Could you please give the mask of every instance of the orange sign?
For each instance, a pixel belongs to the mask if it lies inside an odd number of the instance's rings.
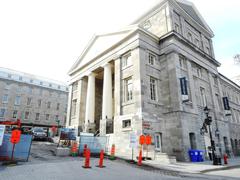
[[[16,144],[20,141],[21,133],[21,131],[19,130],[13,130],[11,136],[10,141],[12,142],[10,143]]]
[[[146,144],[149,145],[152,143],[152,137],[149,135],[147,135],[146,138]]]
[[[145,144],[146,139],[144,135],[141,135],[139,138],[139,144],[143,145],[144,144]]]

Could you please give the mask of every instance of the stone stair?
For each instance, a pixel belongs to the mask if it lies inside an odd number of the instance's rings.
[[[171,156],[166,153],[158,152],[150,152],[148,153],[148,157],[149,157],[153,158],[151,159],[160,163],[176,163],[176,158],[175,156]]]

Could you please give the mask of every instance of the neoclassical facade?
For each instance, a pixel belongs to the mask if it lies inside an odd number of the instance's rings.
[[[150,153],[155,157],[163,155],[175,156],[177,160],[188,161],[188,149],[202,149],[207,153],[210,145],[209,133],[199,133],[205,118],[203,110],[206,106],[211,110],[210,114],[213,120],[212,125],[213,137],[219,153],[239,153],[240,139],[240,87],[219,73],[217,69],[221,64],[215,59],[212,43],[213,33],[192,3],[182,0],[162,0],[154,7],[142,15],[129,26],[119,31],[106,34],[95,35],[69,72],[71,79],[70,83],[67,126],[75,128],[80,132],[91,132],[97,135],[109,135],[109,145],[115,143],[117,156],[131,156],[130,139],[130,133],[138,137],[142,134],[150,134],[154,140],[150,148]],[[138,152],[138,145],[134,149],[134,153]]]

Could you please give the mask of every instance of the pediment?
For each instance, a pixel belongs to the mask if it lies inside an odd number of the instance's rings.
[[[176,0],[177,4],[192,18],[199,24],[207,30],[212,34],[214,33],[212,31],[205,21],[193,3],[185,0]]]
[[[132,32],[133,28],[131,28],[129,29],[120,31],[106,34],[96,35],[92,38],[83,52],[75,63],[72,67],[69,72],[70,73],[82,67],[88,63],[96,57],[102,53],[109,49],[127,36]]]

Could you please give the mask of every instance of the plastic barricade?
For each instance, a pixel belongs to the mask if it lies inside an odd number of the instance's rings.
[[[27,161],[29,156],[30,151],[32,142],[32,135],[26,135],[22,134],[21,137],[20,142],[15,145],[14,156],[12,157],[16,160],[21,161]],[[1,147],[0,145],[0,160],[9,160],[11,157],[13,145],[10,141],[11,135],[12,134],[4,134],[3,143]]]

